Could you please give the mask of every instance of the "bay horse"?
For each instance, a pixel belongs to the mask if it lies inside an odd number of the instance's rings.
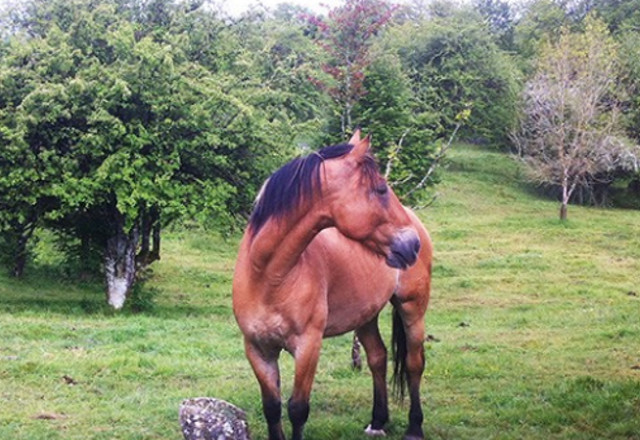
[[[409,424],[404,436],[405,440],[424,439],[419,388],[424,367],[424,316],[429,300],[432,254],[432,246],[428,233],[415,214],[403,206],[381,175],[370,151],[370,137],[362,138],[357,130],[348,143],[327,147],[305,157],[294,159],[273,174],[262,187],[240,245],[233,280],[233,311],[244,338],[245,352],[260,385],[263,409],[270,440],[284,440],[278,359],[282,350],[289,352],[295,361],[294,385],[288,407],[293,439],[300,440],[309,414],[309,401],[323,338],[342,334],[354,330],[365,350],[373,379],[373,408],[371,422],[364,431],[370,435],[384,435],[384,426],[389,421],[386,379],[387,367],[387,352],[378,328],[378,315],[388,301],[394,306],[392,339],[395,379],[402,395],[408,385],[410,401]]]

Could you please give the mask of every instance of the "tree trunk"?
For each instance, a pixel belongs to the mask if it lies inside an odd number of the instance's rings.
[[[153,241],[151,253],[151,261],[161,260],[160,259],[161,233],[161,229],[159,220],[153,225]]]
[[[37,216],[32,214],[32,218],[25,224],[22,224],[16,227],[15,252],[14,264],[11,273],[14,277],[19,278],[23,276],[29,253],[27,247],[29,241],[35,230]]]
[[[343,133],[343,137],[347,138],[347,130],[350,134],[351,133],[353,129],[352,124],[352,115],[351,117],[352,106],[351,104],[347,104],[346,109],[346,131]]]
[[[561,205],[560,212],[560,220],[562,221],[566,221],[567,219],[567,205],[564,201]]]
[[[85,279],[89,278],[92,272],[91,261],[92,263],[91,246],[91,239],[90,234],[85,231],[80,232],[80,243],[80,278]]]
[[[12,275],[17,278],[22,278],[26,264],[27,258],[27,246],[28,238],[23,232],[18,238],[16,246],[16,255],[14,261],[14,266],[12,270]]]
[[[135,259],[139,236],[138,226],[134,227],[131,232],[125,234],[124,227],[124,222],[119,220],[115,234],[107,240],[105,256],[105,272],[107,287],[107,300],[109,305],[116,309],[121,309],[132,286],[135,280],[136,272],[136,264]]]
[[[568,170],[565,168],[563,171],[563,177],[561,185],[562,191],[562,198],[560,212],[560,221],[566,221],[567,217],[567,207],[572,191],[575,187],[574,185],[570,190],[569,185]]]
[[[151,219],[149,214],[146,210],[142,215],[141,221],[140,236],[140,250],[136,258],[139,267],[143,267],[146,266],[149,258],[150,248],[150,241],[152,225]]]
[[[139,268],[144,268],[153,262],[160,259],[160,219],[158,207],[153,207],[142,216],[141,229],[141,246],[140,251],[136,257],[136,262]]]

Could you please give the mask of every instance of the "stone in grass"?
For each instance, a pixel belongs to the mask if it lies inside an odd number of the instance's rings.
[[[234,405],[219,399],[204,397],[183,400],[179,413],[180,422],[185,440],[251,440],[245,413]]]

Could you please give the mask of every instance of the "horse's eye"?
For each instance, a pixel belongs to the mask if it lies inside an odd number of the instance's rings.
[[[388,188],[387,184],[383,182],[384,183],[381,183],[375,187],[375,191],[377,194],[382,196],[383,195],[387,194],[388,190]]]

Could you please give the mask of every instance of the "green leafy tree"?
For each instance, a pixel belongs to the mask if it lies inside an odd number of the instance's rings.
[[[100,249],[110,304],[121,308],[140,268],[159,258],[160,228],[177,218],[190,215],[217,227],[233,224],[235,216],[248,212],[253,192],[269,166],[283,153],[276,149],[290,127],[257,99],[259,90],[238,74],[242,57],[228,55],[232,48],[246,55],[232,33],[195,27],[198,20],[214,22],[209,12],[182,8],[178,4],[159,0],[147,4],[110,1],[33,1],[18,23],[23,23],[22,32],[13,36],[3,62],[1,85],[10,92],[2,107],[2,134],[14,154],[5,156],[1,181],[4,233],[17,221],[23,223],[24,237],[43,222],[61,232],[79,239],[84,249]],[[223,59],[215,56],[207,47],[219,39]],[[22,193],[20,206],[9,205],[13,193]],[[22,178],[5,178],[7,169]],[[13,236],[4,242],[20,242]],[[192,32],[183,32],[190,25]]]
[[[509,3],[501,0],[475,0],[474,6],[484,19],[491,33],[496,37],[499,47],[505,50],[514,50],[514,41],[515,23],[514,16]]]
[[[611,32],[615,33],[625,28],[636,26],[640,19],[640,1],[636,0],[582,0],[574,2],[567,3],[568,14],[571,19],[576,22],[581,22],[591,13],[596,13],[601,20],[606,23]]]
[[[68,117],[68,112],[57,98],[61,88],[49,87],[41,82],[42,76],[61,77],[73,66],[74,61],[66,50],[57,51],[43,39],[33,39],[27,42],[21,39],[13,39],[7,44],[0,69],[0,136],[2,143],[0,161],[0,230],[4,260],[10,265],[12,274],[16,276],[22,276],[28,256],[28,243],[44,214],[58,205],[51,193],[51,183],[60,179],[59,173],[52,165],[55,160],[43,147],[37,133],[30,132],[29,127],[39,116],[42,121],[43,136],[54,136],[56,141],[64,145],[66,133],[54,129],[57,119]],[[59,38],[61,32],[55,32],[53,39]],[[29,110],[35,107],[36,114],[30,114]]]
[[[463,7],[430,19],[417,26],[412,21],[391,30],[388,40],[394,47],[410,80],[417,113],[429,118],[432,129],[442,138],[448,138],[460,121],[460,116],[470,110],[460,134],[469,139],[496,144],[503,144],[516,122],[517,99],[520,89],[520,73],[511,57],[499,48],[478,14]]]
[[[567,13],[563,6],[559,3],[552,0],[533,0],[525,6],[524,10],[515,28],[514,40],[519,54],[524,60],[533,60],[537,54],[541,44],[551,38],[556,38],[563,27],[568,24]]]
[[[276,121],[283,129],[279,132],[284,136],[278,141],[281,151],[284,145],[291,145],[297,148],[285,150],[283,155],[276,159],[290,158],[291,154],[300,153],[299,147],[322,145],[326,139],[326,126],[331,113],[331,98],[308,79],[318,76],[324,56],[321,49],[306,36],[308,26],[298,9],[286,10],[282,4],[273,16],[258,15],[250,19],[246,18],[233,28],[243,50],[240,62],[234,66],[235,76],[243,79],[242,91],[244,98],[263,113],[265,120]],[[282,163],[271,163],[273,169]]]
[[[422,206],[430,197],[430,189],[437,180],[434,174],[429,181],[423,179],[433,165],[438,145],[437,139],[442,135],[439,131],[439,115],[434,111],[422,112],[412,93],[412,86],[409,76],[402,70],[402,64],[397,55],[390,53],[377,55],[368,70],[364,83],[367,93],[354,109],[356,124],[373,134],[376,153],[382,164],[386,177],[404,203],[416,207]]]
[[[626,75],[624,79],[628,94],[625,116],[625,126],[630,136],[640,143],[640,51],[637,50],[640,45],[640,31],[629,29],[625,29],[617,35],[620,45],[620,56]]]

